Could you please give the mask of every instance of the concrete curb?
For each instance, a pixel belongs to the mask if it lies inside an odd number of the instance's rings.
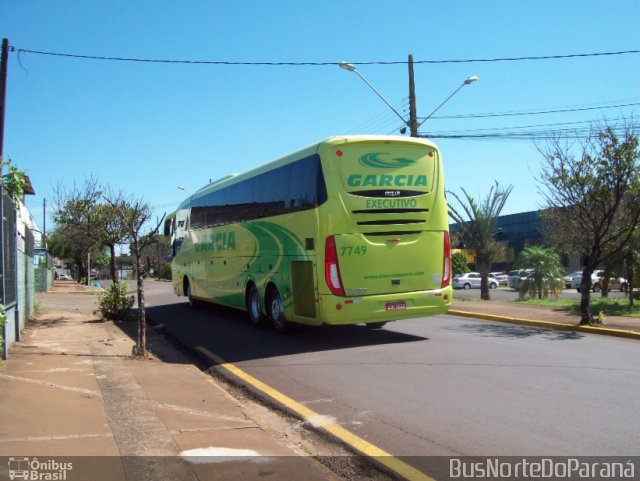
[[[543,321],[494,315],[489,314],[449,309],[448,314],[457,316],[474,318],[478,319],[505,322],[514,324],[553,329],[598,334],[640,340],[640,332],[593,326],[584,326],[567,324],[548,321]]]

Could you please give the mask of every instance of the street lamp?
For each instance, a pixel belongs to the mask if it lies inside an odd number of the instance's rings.
[[[430,118],[448,101],[465,86],[475,82],[480,79],[476,76],[471,76],[464,80],[462,84],[448,97],[439,105],[427,116],[419,122],[418,127],[419,127]]]
[[[185,186],[177,186],[178,189],[186,192],[187,194],[192,195],[192,194],[188,189],[187,190]]]
[[[410,127],[409,122],[404,119],[401,115],[382,95],[356,68],[354,65],[346,62],[340,62],[339,64],[340,68],[357,74],[377,95],[402,121],[405,125]],[[401,131],[401,133],[405,133],[406,129],[404,127]]]

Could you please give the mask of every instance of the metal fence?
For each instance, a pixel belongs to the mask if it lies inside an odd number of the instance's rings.
[[[1,223],[0,234],[2,238],[2,267],[0,287],[0,300],[6,309],[15,305],[17,300],[17,267],[16,263],[17,249],[16,224],[16,212],[14,204],[9,196],[0,188],[0,199],[2,216]],[[33,236],[30,232],[32,239],[32,247],[33,245]]]

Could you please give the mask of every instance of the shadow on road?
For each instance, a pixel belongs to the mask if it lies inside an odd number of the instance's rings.
[[[448,330],[463,331],[470,333],[475,333],[487,337],[518,338],[528,338],[534,336],[539,336],[545,339],[554,341],[573,340],[578,340],[586,337],[585,335],[574,331],[566,331],[509,324],[469,323],[447,327]]]
[[[245,312],[225,307],[210,305],[201,306],[196,309],[190,308],[186,302],[147,307],[147,318],[156,326],[168,333],[172,338],[192,352],[198,347],[203,347],[228,362],[236,362],[305,353],[344,349],[367,346],[400,343],[417,342],[429,340],[423,337],[400,333],[385,329],[371,330],[362,325],[348,326],[325,326],[317,327],[294,325],[284,335],[268,328],[256,328],[250,324]]]

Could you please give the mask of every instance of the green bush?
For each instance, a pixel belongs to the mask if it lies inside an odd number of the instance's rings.
[[[4,343],[4,326],[7,320],[3,304],[0,304],[0,358],[1,360]]]
[[[163,266],[161,273],[161,279],[167,280],[171,280],[172,278],[172,274],[171,265],[172,264],[168,263]]]
[[[127,320],[130,316],[132,307],[134,303],[134,296],[128,295],[128,284],[125,282],[112,284],[109,290],[101,294],[99,300],[99,308],[96,313],[100,312],[102,320]]]

